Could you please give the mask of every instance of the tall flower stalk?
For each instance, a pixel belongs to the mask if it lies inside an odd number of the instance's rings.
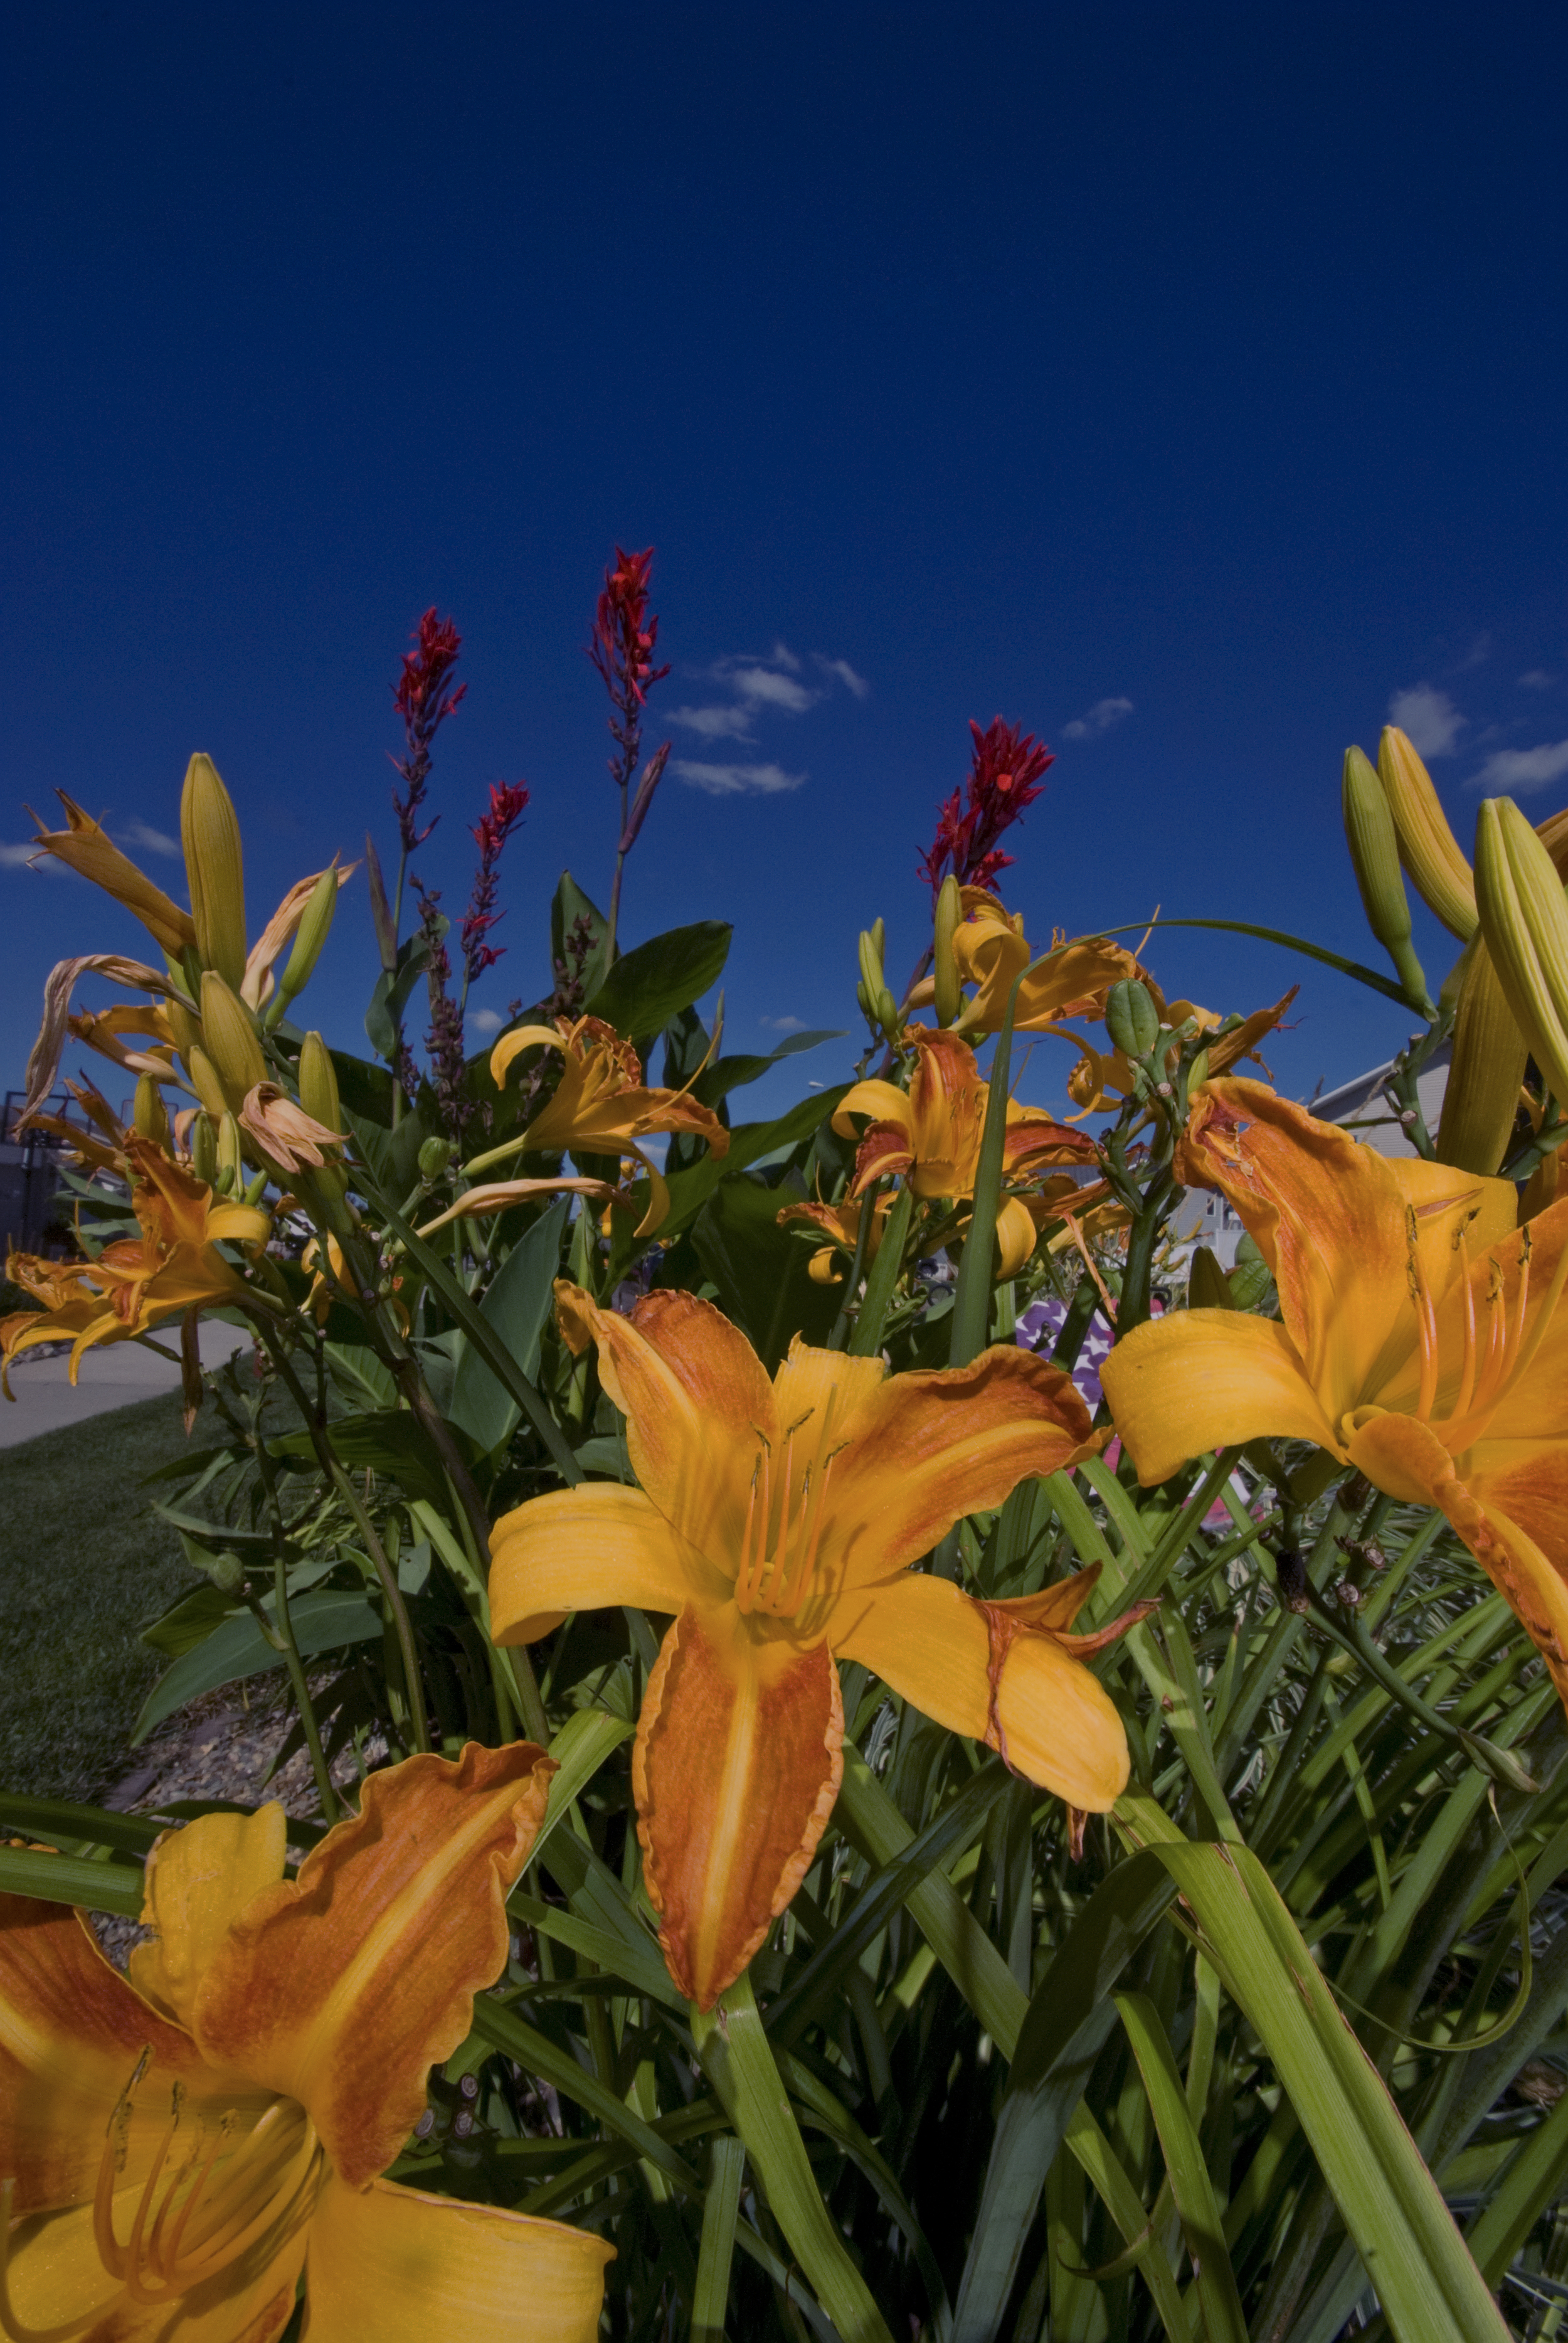
[[[671,672],[668,665],[653,665],[659,621],[648,609],[648,587],[654,548],[631,555],[618,546],[598,600],[588,653],[605,683],[612,709],[608,722],[617,750],[607,765],[619,794],[619,826],[608,920],[609,951],[614,952],[624,862],[639,832],[662,775],[671,744],[666,741],[645,766],[634,798],[631,786],[639,763],[643,712],[648,690]]]

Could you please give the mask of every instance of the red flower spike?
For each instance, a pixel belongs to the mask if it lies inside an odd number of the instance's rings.
[[[918,866],[936,895],[950,870],[962,884],[988,888],[1015,859],[997,846],[999,838],[1042,793],[1041,778],[1055,758],[1050,750],[998,715],[984,731],[970,719],[973,752],[966,795],[956,789],[940,809],[935,838]]]

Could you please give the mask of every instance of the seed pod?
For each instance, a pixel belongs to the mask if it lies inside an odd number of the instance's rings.
[[[219,1552],[210,1554],[206,1564],[206,1574],[213,1584],[222,1593],[231,1597],[241,1595],[245,1584],[244,1567],[234,1553]]]
[[[171,1146],[170,1126],[158,1083],[151,1075],[143,1074],[137,1079],[133,1111],[134,1128],[139,1135],[167,1151]]]
[[[954,935],[962,918],[961,891],[957,879],[951,872],[943,880],[935,908],[934,953],[935,1008],[939,1025],[944,1028],[953,1025],[963,1003],[954,950]]]
[[[1403,731],[1392,726],[1384,728],[1380,740],[1379,771],[1397,833],[1401,860],[1422,900],[1461,941],[1468,941],[1477,923],[1474,881],[1469,865],[1452,831],[1424,764]]]
[[[217,1165],[216,1128],[208,1113],[204,1111],[195,1115],[190,1132],[190,1144],[193,1172],[198,1181],[210,1185],[216,1175]]]
[[[198,752],[190,759],[182,796],[181,830],[197,948],[205,969],[216,970],[237,994],[245,975],[246,943],[242,844],[236,809],[210,758]]]
[[[1388,952],[1410,1002],[1426,1011],[1431,1008],[1423,970],[1412,949],[1411,914],[1401,869],[1398,834],[1381,779],[1358,746],[1345,751],[1342,778],[1342,814],[1346,838],[1368,925],[1374,938]]]
[[[341,1131],[343,1128],[337,1081],[331,1056],[320,1033],[314,1031],[307,1034],[300,1053],[297,1069],[300,1104],[305,1111],[329,1131]],[[420,1165],[423,1171],[423,1148]]]
[[[1478,933],[1467,949],[1456,1010],[1452,1061],[1443,1099],[1437,1143],[1437,1160],[1459,1169],[1489,1176],[1496,1174],[1507,1150],[1526,1069],[1527,1044],[1506,999],[1483,935]]]
[[[288,1003],[304,989],[314,970],[331,928],[338,890],[338,874],[336,866],[322,872],[303,914],[289,959],[273,1000],[268,1005],[266,1021],[269,1028],[280,1021]]]
[[[218,1124],[216,1137],[217,1167],[220,1179],[226,1176],[229,1192],[237,1192],[244,1183],[244,1170],[241,1135],[236,1118],[230,1112],[225,1112]]]
[[[423,1141],[418,1151],[417,1161],[421,1177],[429,1182],[435,1182],[442,1176],[451,1161],[453,1151],[448,1142],[437,1137],[431,1137]]]
[[[267,1066],[250,1013],[220,975],[209,969],[203,975],[201,996],[203,1049],[217,1071],[231,1106],[237,1111],[250,1090],[267,1079]]]
[[[1105,1023],[1111,1041],[1130,1061],[1145,1056],[1155,1045],[1160,1036],[1160,1021],[1154,1003],[1145,986],[1136,979],[1120,980],[1111,988],[1107,1002]]]
[[[1482,929],[1502,990],[1515,1021],[1555,1097],[1568,1102],[1568,906],[1549,850],[1512,799],[1485,799],[1477,817],[1476,887]]]

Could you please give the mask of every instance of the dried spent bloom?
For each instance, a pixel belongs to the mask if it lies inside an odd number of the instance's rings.
[[[495,909],[501,855],[529,801],[529,791],[525,784],[491,783],[488,808],[471,830],[480,853],[468,907],[460,928],[460,944],[467,983],[470,983],[499,960],[505,948],[489,946],[487,936],[501,916]]]
[[[467,684],[447,689],[460,654],[461,639],[452,619],[438,623],[434,605],[420,618],[415,633],[416,650],[402,655],[402,674],[393,689],[394,702],[406,728],[406,757],[391,760],[407,785],[407,798],[392,795],[404,853],[411,852],[432,833],[436,819],[420,830],[417,819],[427,785],[433,739],[442,721],[457,709],[466,694]]]
[[[997,840],[1042,793],[1040,779],[1054,759],[1052,753],[998,715],[984,731],[970,719],[973,752],[966,795],[956,789],[941,808],[935,838],[917,866],[936,896],[950,870],[962,885],[989,889],[1015,858],[999,850]]]
[[[270,1162],[289,1174],[306,1166],[320,1168],[326,1160],[323,1150],[344,1145],[347,1134],[327,1129],[273,1082],[257,1083],[246,1095],[237,1121]]]

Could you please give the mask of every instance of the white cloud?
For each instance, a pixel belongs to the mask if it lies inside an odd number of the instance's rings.
[[[174,858],[181,857],[183,850],[179,841],[155,829],[138,818],[133,818],[118,830],[118,835],[125,843],[156,854]]]
[[[721,764],[674,759],[670,769],[680,779],[717,798],[742,794],[770,794],[794,790],[806,781],[808,774],[789,774],[776,764]]]
[[[820,695],[797,681],[793,675],[778,668],[761,664],[731,665],[728,679],[743,701],[750,706],[779,709],[792,714],[802,714],[816,703]]]
[[[759,1021],[763,1026],[784,1034],[805,1030],[805,1020],[792,1015],[775,1017],[764,1015]]]
[[[0,843],[0,867],[13,868],[32,865],[35,856],[38,857],[38,868],[58,868],[53,856],[43,856],[35,843],[16,844]]]
[[[1083,717],[1069,722],[1064,728],[1064,737],[1072,739],[1086,739],[1099,737],[1123,720],[1133,712],[1133,702],[1124,696],[1100,699]]]
[[[1467,722],[1445,693],[1424,682],[1394,693],[1389,701],[1389,717],[1392,723],[1406,733],[1420,756],[1427,759],[1455,754],[1460,732]]]
[[[467,1021],[479,1032],[491,1033],[498,1031],[507,1021],[501,1013],[490,1008],[483,1008],[469,1013]]]
[[[745,707],[710,705],[699,707],[682,707],[670,712],[669,720],[678,726],[694,732],[706,739],[751,738],[752,721],[750,711]]]
[[[1555,744],[1544,744],[1528,750],[1503,750],[1493,752],[1470,786],[1505,794],[1526,793],[1550,785],[1568,773],[1568,739]]]
[[[818,654],[818,664],[824,671],[836,677],[857,699],[863,699],[869,695],[871,688],[868,680],[860,676],[846,659],[829,659]]]
[[[1521,686],[1534,689],[1547,689],[1553,688],[1557,679],[1543,669],[1536,669],[1526,671],[1516,679]]]

